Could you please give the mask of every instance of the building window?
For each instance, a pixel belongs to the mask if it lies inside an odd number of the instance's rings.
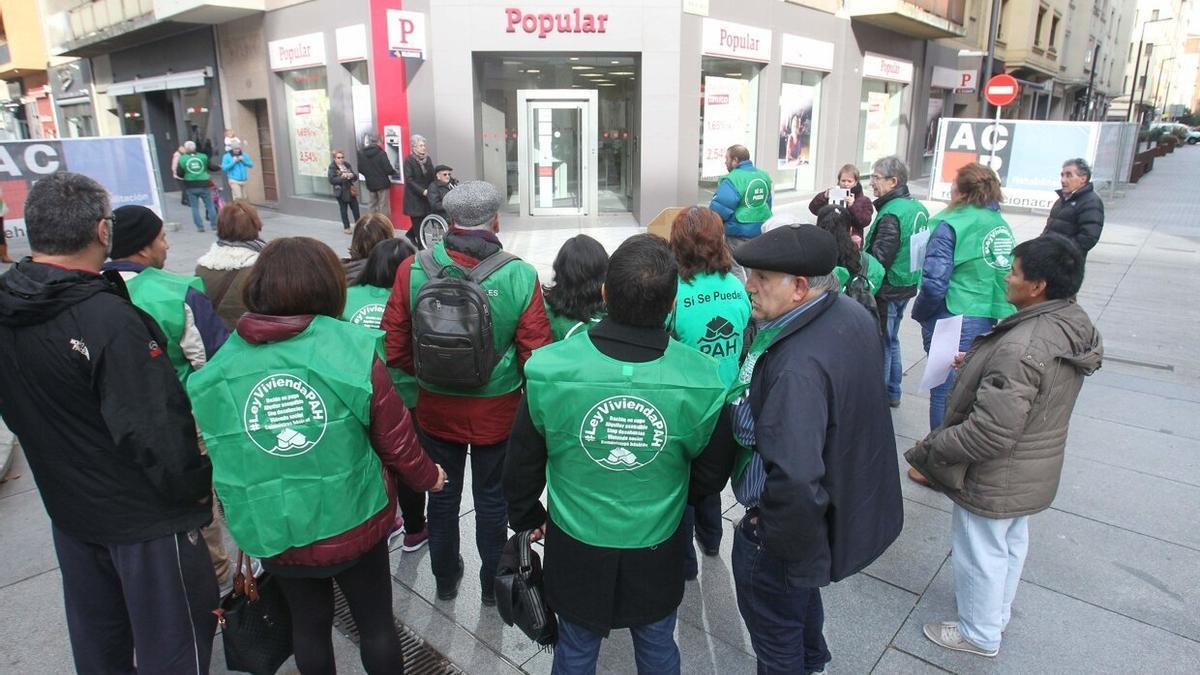
[[[1005,18],[1007,13],[1007,9],[1009,5],[1009,0],[1002,0],[1000,16],[997,28],[997,40],[1003,42],[1005,39],[1005,30],[1006,22]]]
[[[776,190],[811,190],[815,188],[815,147],[819,129],[821,84],[825,74],[784,66],[779,102],[780,106],[779,139],[776,165],[770,169]]]
[[[726,148],[739,143],[749,149],[752,162],[762,168],[770,168],[772,150],[767,157],[760,157],[756,147],[758,87],[761,64],[744,61],[704,56],[702,60],[702,85],[699,201],[706,204],[715,193],[718,182],[727,172],[725,165]]]
[[[1060,22],[1060,16],[1056,14],[1056,15],[1052,17],[1048,45],[1048,49],[1052,51],[1056,50],[1056,41],[1057,33]]]
[[[868,174],[875,160],[898,153],[901,114],[904,108],[903,101],[905,91],[908,87],[902,83],[864,78],[862,82],[858,135],[859,144],[856,162],[862,174]]]
[[[1047,7],[1039,7],[1035,28],[1034,41],[1034,46],[1040,46],[1042,43],[1042,33],[1045,16],[1047,12]]]
[[[332,160],[330,142],[329,106],[326,71],[324,67],[282,72],[285,94],[286,113],[288,124],[295,196],[332,196],[333,192],[327,176],[328,167]]]
[[[1152,11],[1151,21],[1155,21],[1159,20],[1160,10],[1156,9]]]

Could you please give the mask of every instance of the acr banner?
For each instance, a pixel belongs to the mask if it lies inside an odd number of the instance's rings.
[[[1054,191],[1060,187],[1059,176],[1062,163],[1068,159],[1081,157],[1094,164],[1101,124],[1092,122],[1071,122],[1024,120],[1002,120],[997,124],[994,120],[943,118],[939,124],[938,138],[930,184],[930,200],[950,200],[950,189],[959,169],[964,165],[976,162],[991,166],[999,176],[1004,196],[1004,204],[1009,206],[1048,209],[1058,200]]]
[[[59,171],[82,173],[98,181],[109,192],[112,208],[133,204],[145,206],[162,215],[160,189],[149,139],[146,135],[66,139],[6,141],[0,142],[0,194],[3,200],[0,212],[3,216],[5,235],[10,239],[25,238],[24,205],[29,189],[38,179]]]

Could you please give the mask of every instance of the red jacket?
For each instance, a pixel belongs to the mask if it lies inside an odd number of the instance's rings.
[[[293,548],[267,560],[278,565],[328,566],[350,561],[362,556],[388,534],[394,522],[396,505],[394,483],[387,475],[389,471],[417,491],[428,491],[436,484],[438,476],[437,467],[420,446],[408,412],[396,391],[385,365],[376,358],[371,373],[372,392],[369,433],[372,447],[383,463],[388,500],[384,508],[359,525],[345,532],[302,547]],[[285,341],[305,330],[313,319],[311,315],[287,316],[269,316],[246,312],[237,323],[237,333],[250,344]]]
[[[417,421],[424,432],[434,437],[456,443],[490,445],[503,442],[508,437],[522,393],[518,390],[500,396],[488,398],[440,394],[421,387],[416,406]],[[387,365],[414,374],[410,293],[411,268],[415,258],[411,257],[400,264],[380,327],[385,331]],[[540,284],[534,283],[529,290],[529,301],[519,318],[513,341],[517,351],[518,362],[521,368],[534,350],[552,342],[548,316],[545,311]],[[492,232],[478,230],[465,230],[455,227],[445,238],[447,252],[458,265],[469,269],[502,246]]]
[[[870,227],[874,213],[874,207],[872,201],[864,195],[861,183],[856,183],[851,192],[854,196],[854,201],[849,210],[854,222],[851,228],[851,235],[864,238],[864,231]],[[809,205],[809,210],[813,215],[817,215],[821,209],[828,204],[827,191],[821,191],[814,196]]]

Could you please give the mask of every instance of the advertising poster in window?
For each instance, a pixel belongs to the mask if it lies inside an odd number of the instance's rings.
[[[866,120],[862,161],[869,163],[878,159],[895,154],[897,142],[897,131],[892,127],[893,107],[892,97],[887,92],[868,92],[866,104]]]
[[[291,119],[293,132],[293,145],[297,167],[297,172],[301,175],[315,177],[325,177],[328,164],[330,160],[330,137],[328,121],[328,96],[322,88],[313,90],[289,90]]]
[[[705,76],[704,81],[704,104],[702,144],[702,177],[714,178],[726,175],[725,156],[728,146],[741,143],[751,149],[753,157],[755,112],[751,83],[747,80],[710,76]]]
[[[812,86],[784,83],[781,88],[778,169],[791,169],[810,165],[812,160],[812,135],[814,119],[814,103],[817,89]]]
[[[928,102],[927,117],[927,123],[925,143],[924,156],[928,157],[933,155],[936,146],[937,132],[944,108],[944,99],[940,98],[930,98]]]
[[[1001,121],[999,125],[989,120],[943,118],[939,132],[939,140],[931,178],[930,199],[950,199],[950,188],[961,166],[975,162],[990,165],[999,175],[1005,205],[1034,208],[1050,208],[1057,199],[1056,189],[1060,187],[1059,176],[1060,158],[1081,157],[1095,163],[1102,124],[1093,122],[1066,122],[1023,120]]]

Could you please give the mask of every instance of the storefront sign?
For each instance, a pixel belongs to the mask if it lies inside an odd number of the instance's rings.
[[[328,98],[325,89],[289,91],[290,112],[293,122],[293,146],[299,174],[306,176],[323,177],[327,175],[326,171],[330,158],[330,137],[328,121]]]
[[[958,93],[974,93],[977,87],[978,73],[974,70],[957,70],[934,65],[932,74],[931,87],[952,90]]]
[[[367,52],[368,48],[366,27],[364,23],[350,26],[336,28],[335,37],[337,60],[341,63],[367,60]]]
[[[506,32],[515,33],[519,27],[525,33],[537,33],[538,38],[545,39],[550,33],[607,33],[608,14],[595,14],[584,11],[577,7],[566,12],[548,13],[526,13],[519,8],[505,8],[506,24]]]
[[[387,14],[388,49],[392,56],[425,60],[426,44],[426,38],[425,15],[418,12],[388,9]]]
[[[863,66],[863,77],[873,79],[899,82],[907,84],[911,83],[913,78],[913,66],[911,62],[894,59],[868,52],[864,57]]]
[[[784,66],[824,71],[833,71],[835,44],[785,33],[782,38],[782,62]]]
[[[753,150],[754,103],[751,96],[752,89],[748,80],[710,76],[705,76],[704,81],[704,97],[702,147],[702,176],[706,178],[724,176],[728,171],[725,162],[726,151],[730,145],[741,144]]]
[[[708,18],[704,18],[702,28],[702,52],[706,55],[740,59],[768,63],[771,59],[771,30]]]
[[[284,71],[312,67],[322,66],[326,65],[325,40],[324,33],[315,33],[268,42],[268,48],[271,70],[276,71]]]
[[[81,59],[72,62],[50,68],[49,73],[49,79],[51,90],[55,99],[59,101],[66,99],[80,98],[89,96],[92,82],[90,64],[89,59]]]
[[[8,239],[26,238],[27,234],[24,225],[24,206],[28,192],[35,181],[61,170],[84,174],[98,181],[110,193],[112,208],[133,204],[145,206],[160,214],[159,194],[155,179],[155,162],[152,157],[147,136],[123,136],[116,137],[0,142],[0,192],[5,210],[3,226]]]
[[[950,199],[950,188],[961,167],[974,162],[989,164],[999,175],[1005,205],[1048,209],[1058,200],[1054,190],[1059,188],[1059,158],[1082,157],[1090,162],[1095,159],[1101,124],[1092,122],[1057,122],[1026,120],[1003,120],[998,124],[991,120],[969,119],[942,119],[939,131],[939,140],[931,178],[930,199]]]

